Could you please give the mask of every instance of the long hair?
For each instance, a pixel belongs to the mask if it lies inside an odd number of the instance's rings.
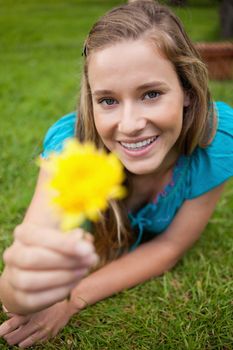
[[[92,28],[85,42],[83,51],[84,61],[84,68],[82,78],[76,134],[81,142],[89,140],[95,143],[97,147],[106,149],[96,129],[93,116],[93,110],[90,86],[88,80],[88,65],[90,56],[97,51],[123,41],[143,39],[148,41],[169,59],[173,65],[185,93],[189,96],[190,104],[184,108],[182,130],[176,145],[180,153],[188,155],[192,153],[197,146],[206,147],[210,141],[215,131],[215,115],[213,105],[208,88],[208,77],[207,68],[201,60],[199,54],[188,37],[179,19],[171,12],[169,8],[151,0],[136,0],[113,9],[104,15]],[[104,261],[114,258],[128,247],[132,239],[132,235],[127,217],[127,212],[123,202],[111,202],[109,209],[100,222],[94,225],[96,246],[97,250]]]

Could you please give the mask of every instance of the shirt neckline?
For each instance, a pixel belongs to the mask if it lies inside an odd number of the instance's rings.
[[[172,171],[172,178],[168,184],[164,186],[164,187],[149,203],[157,204],[160,200],[166,198],[174,188],[175,187],[184,167],[186,158],[188,158],[183,155],[180,155],[175,164]]]

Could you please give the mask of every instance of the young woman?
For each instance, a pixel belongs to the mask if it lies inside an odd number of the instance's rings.
[[[48,157],[51,151],[60,151],[64,140],[74,135],[81,141],[91,140],[100,148],[116,152],[124,167],[127,175],[128,197],[120,202],[112,202],[102,221],[92,225],[92,236],[86,233],[83,240],[83,230],[78,229],[65,236],[60,233],[57,223],[52,219],[47,204],[47,195],[43,186],[49,175],[41,171],[33,199],[22,224],[15,229],[15,241],[4,253],[5,268],[0,280],[0,297],[6,310],[14,315],[0,327],[0,334],[10,344],[19,344],[22,348],[55,335],[69,320],[72,315],[86,307],[125,289],[141,283],[170,269],[200,236],[216,206],[225,183],[233,174],[233,110],[225,103],[212,103],[207,84],[208,80],[206,68],[186,34],[178,18],[167,8],[155,2],[139,0],[114,9],[101,18],[92,28],[84,46],[84,69],[78,114],[69,114],[58,121],[47,133],[43,157]],[[97,263],[97,254],[101,260],[95,271],[91,268]]]

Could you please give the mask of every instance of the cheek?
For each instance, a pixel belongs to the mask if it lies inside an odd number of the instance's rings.
[[[171,132],[176,140],[177,139],[178,139],[181,133],[182,128],[183,124],[183,115],[182,114],[174,116],[174,118],[171,128]]]
[[[163,132],[170,134],[170,136],[175,134],[177,137],[177,134],[180,134],[182,128],[183,122],[183,113],[175,113],[175,111],[171,111],[171,110],[166,114],[160,114],[159,120],[158,118],[157,121],[159,122],[155,123],[162,133]]]
[[[167,102],[166,106],[163,106],[166,108],[168,119],[167,119],[170,124],[171,128],[172,126],[176,129],[180,129],[182,127],[183,121],[184,100],[183,92],[179,90],[179,86],[177,86],[177,92],[174,92],[171,94],[166,102]]]
[[[95,108],[93,112],[95,126],[97,130],[97,132],[101,135],[103,127],[103,123],[101,117],[95,110]]]
[[[178,105],[177,107],[174,106],[170,108],[169,118],[166,120],[166,124],[168,128],[175,132],[179,133],[181,131],[183,123],[183,106]]]
[[[107,124],[106,121],[104,117],[98,114],[94,114],[94,120],[95,126],[99,135],[104,142],[104,139],[109,137],[111,134],[111,129],[112,129],[108,122]]]

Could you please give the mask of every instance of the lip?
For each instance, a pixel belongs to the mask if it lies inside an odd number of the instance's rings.
[[[122,146],[120,142],[119,143],[120,146],[124,153],[129,156],[135,158],[144,156],[148,154],[158,141],[159,140],[159,136],[157,135],[155,140],[153,142],[142,149],[140,150],[130,150]],[[140,139],[142,140],[146,140],[145,137],[144,139]],[[121,141],[124,142],[126,141]],[[141,141],[136,141],[139,142]],[[129,141],[128,143],[130,143]],[[132,141],[131,142],[132,144]]]

